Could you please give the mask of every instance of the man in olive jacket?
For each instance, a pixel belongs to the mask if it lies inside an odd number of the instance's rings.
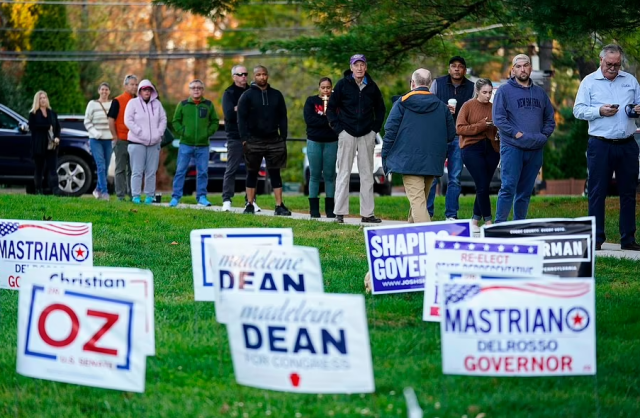
[[[212,102],[203,97],[204,83],[200,80],[196,79],[189,84],[190,94],[189,98],[179,103],[176,109],[173,121],[173,127],[176,134],[180,139],[176,172],[174,177],[172,198],[169,205],[171,207],[177,206],[183,194],[184,182],[189,163],[191,158],[195,159],[197,175],[196,192],[197,203],[201,206],[212,206],[207,198],[209,148],[210,144],[209,139],[218,129],[219,120]]]
[[[385,136],[383,140],[382,156],[385,173],[402,174],[406,195],[410,202],[411,209],[408,222],[431,222],[426,207],[426,202],[434,177],[443,175],[443,169],[447,151],[447,144],[453,141],[456,133],[454,122],[451,113],[445,104],[435,95],[430,92],[428,87],[431,83],[431,73],[425,69],[418,69],[412,74],[411,86],[412,90],[395,102],[385,125]]]

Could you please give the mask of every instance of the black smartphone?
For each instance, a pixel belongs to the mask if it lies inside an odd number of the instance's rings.
[[[610,107],[618,109],[616,108],[619,108],[619,104],[611,104]]]

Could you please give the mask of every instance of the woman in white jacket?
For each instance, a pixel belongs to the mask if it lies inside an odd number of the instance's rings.
[[[132,203],[141,204],[141,190],[143,173],[145,181],[145,204],[151,204],[154,200],[156,184],[156,175],[159,163],[159,159],[162,136],[166,128],[167,122],[166,114],[158,98],[158,94],[152,83],[145,79],[140,82],[138,88],[138,97],[128,101],[125,112],[125,125],[129,128],[128,139],[128,149],[132,174],[131,183]]]
[[[112,151],[112,135],[110,131],[107,116],[112,102],[109,98],[110,92],[110,87],[108,83],[104,82],[99,85],[99,99],[90,101],[87,106],[85,114],[84,123],[90,137],[90,148],[97,167],[97,185],[93,195],[98,199],[109,200],[109,196],[107,186],[107,173]]]

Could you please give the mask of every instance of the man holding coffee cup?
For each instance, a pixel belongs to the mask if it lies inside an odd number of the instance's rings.
[[[620,199],[619,228],[621,236],[621,249],[626,250],[640,251],[640,246],[635,242],[636,222],[636,190],[639,168],[639,149],[633,135],[636,130],[635,120],[640,109],[640,86],[634,75],[620,70],[622,64],[623,50],[619,45],[610,44],[605,46],[600,53],[600,68],[583,79],[578,90],[573,111],[575,118],[589,121],[588,132],[589,136],[587,152],[588,175],[588,215],[596,217],[596,250],[600,250],[606,239],[604,227],[605,221],[605,201],[610,180],[615,171]]]
[[[449,61],[448,75],[435,79],[430,88],[431,93],[435,94],[449,108],[455,124],[460,109],[464,103],[472,98],[475,84],[465,77],[467,68],[465,59],[460,56],[454,56]],[[459,145],[459,137],[456,135],[453,141],[448,144],[447,153],[448,184],[445,201],[445,219],[457,219],[459,206],[459,196],[461,191],[460,180],[463,165]],[[427,202],[427,210],[432,218],[434,214],[434,204],[437,182],[433,181]]]

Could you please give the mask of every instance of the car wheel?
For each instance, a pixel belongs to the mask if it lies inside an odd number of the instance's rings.
[[[78,197],[88,192],[92,183],[92,172],[88,163],[80,157],[73,155],[64,155],[58,159],[58,182],[61,195]]]

